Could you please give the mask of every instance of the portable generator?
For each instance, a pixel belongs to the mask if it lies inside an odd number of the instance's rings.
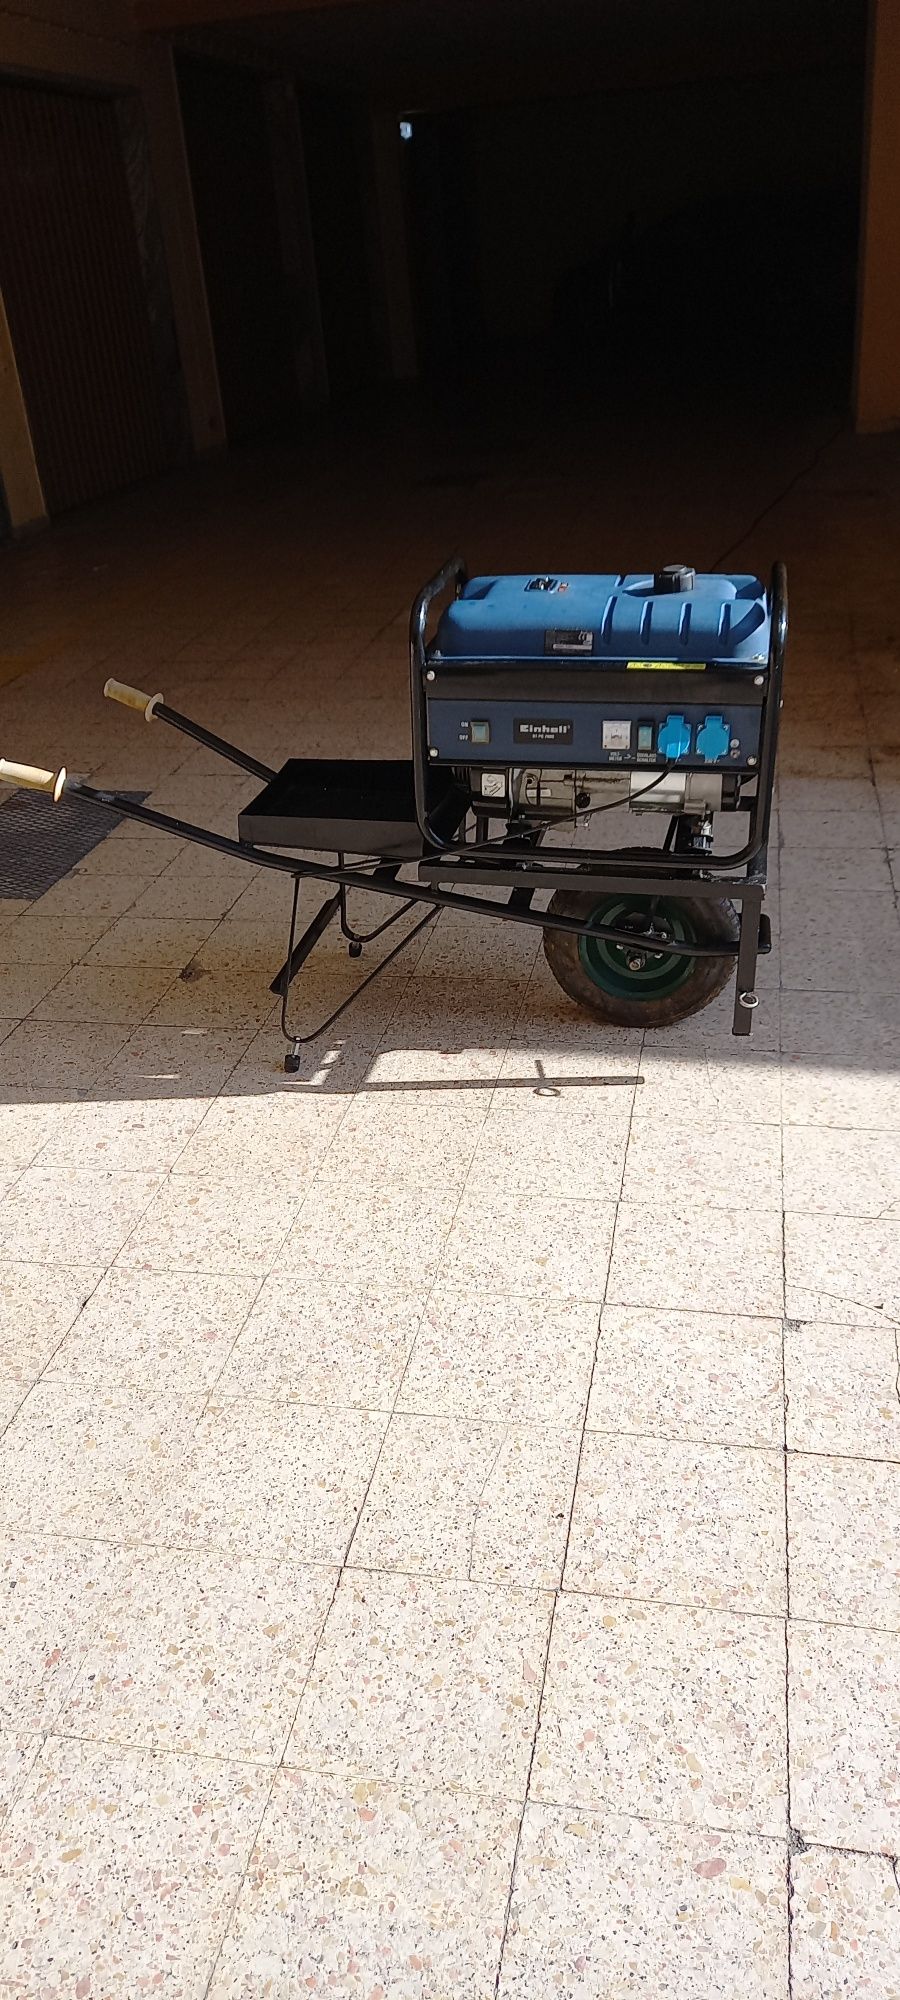
[[[452,871],[425,859],[422,874],[459,880],[475,870],[488,880],[491,823],[503,821],[506,841],[538,846],[549,835],[555,851],[532,864],[528,882],[554,890],[547,916],[579,919],[591,927],[584,935],[547,927],[545,953],[561,985],[589,1011],[624,1024],[662,1025],[704,1005],[727,981],[743,938],[743,971],[736,1002],[734,1032],[746,1032],[756,997],[751,976],[758,950],[769,948],[769,925],[761,921],[787,619],[785,571],[776,565],[769,592],[755,575],[702,574],[685,564],[641,574],[466,576],[452,565],[454,594],[429,642],[425,636],[430,605],[448,586],[447,570],[426,587],[414,606],[411,633],[414,762],[419,776],[419,822],[428,833],[427,774],[451,770],[470,800],[475,840],[455,850]],[[583,826],[616,805],[669,818],[663,848],[559,850],[561,829]],[[749,812],[749,837],[735,852],[716,852],[714,814]],[[706,946],[694,956],[646,949],[642,933],[666,931],[669,943]],[[633,932],[628,945],[596,936],[597,927]],[[747,933],[733,905],[749,901]],[[729,878],[727,897],[717,887],[723,870]]]
[[[739,804],[742,784],[758,774],[771,619],[762,585],[754,577],[718,577],[676,564],[653,575],[475,577],[444,612],[424,664],[428,762],[465,767],[473,804],[493,817],[521,813],[544,820],[574,820],[614,794],[634,806],[644,794],[647,808],[699,818]]]
[[[317,1039],[442,909],[540,928],[547,960],[560,985],[584,1010],[608,1022],[644,1028],[670,1024],[706,1004],[737,970],[732,1031],[747,1035],[758,999],[754,984],[758,954],[771,948],[763,905],[787,626],[786,575],[776,563],[768,590],[755,576],[704,574],[678,564],[647,574],[469,576],[455,557],[416,596],[410,621],[411,759],[290,759],[278,772],[153,696],[111,679],[103,692],[151,720],[164,721],[258,778],[264,789],[239,815],[237,841],[160,812],[126,794],[94,788],[82,778],[0,760],[0,778],[61,797],[68,795],[292,878],[293,888],[287,956],[270,989],[281,997],[286,1069],[297,1072],[302,1044]],[[425,912],[313,1034],[298,1035],[288,1019],[289,988],[327,927],[336,919],[353,957],[421,904]],[[669,824],[658,845],[590,847],[582,836],[592,819],[613,809],[665,815]],[[346,903],[350,888],[390,898],[398,906],[369,932],[355,930]],[[302,882],[330,885],[302,934],[296,935]],[[746,836],[724,851],[716,844],[718,815],[746,814]],[[428,621],[446,599],[431,637]]]

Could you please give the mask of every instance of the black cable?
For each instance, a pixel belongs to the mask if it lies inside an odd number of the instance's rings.
[[[609,811],[624,804],[633,807],[636,802],[650,792],[668,776],[675,767],[666,765],[658,774],[650,784],[644,787],[638,792],[633,794],[629,793],[625,799],[618,799],[600,805],[586,808],[573,819],[573,824],[577,824],[577,818],[587,818],[603,812]]]
[[[631,806],[661,783],[673,770],[674,766],[665,766],[648,785],[642,787],[640,792],[597,805],[584,808],[574,808],[571,816],[552,823],[554,827],[571,826],[574,830],[580,821],[625,805]],[[463,858],[488,851],[494,852],[507,846],[508,842],[517,837],[516,831],[508,826],[505,834],[489,840],[469,843],[457,849],[450,848],[439,850]],[[533,830],[523,828],[521,835],[522,839]],[[430,833],[427,820],[426,831]]]
[[[796,472],[782,489],[754,518],[744,532],[721,553],[714,558],[711,565],[713,571],[719,571],[736,551],[741,548],[759,526],[795,489],[802,481],[814,471],[824,455],[844,432],[847,427],[843,420],[834,431],[821,444],[811,460]]]

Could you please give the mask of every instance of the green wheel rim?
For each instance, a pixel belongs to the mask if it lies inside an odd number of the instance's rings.
[[[629,965],[630,949],[598,937],[580,936],[579,955],[583,966],[596,985],[609,994],[637,1001],[664,998],[678,990],[690,975],[694,960],[669,952],[643,954],[643,965],[636,968]],[[652,917],[656,927],[663,927],[673,940],[689,943],[697,941],[695,930],[685,915],[683,905],[660,898],[622,895],[600,904],[592,911],[589,921],[611,928],[636,931],[635,948],[640,951],[639,928]]]

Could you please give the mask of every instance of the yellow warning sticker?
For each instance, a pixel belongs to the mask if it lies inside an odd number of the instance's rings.
[[[657,661],[645,660],[638,661],[632,660],[626,663],[628,671],[659,671],[676,672],[681,671],[702,672],[706,670],[706,662]]]

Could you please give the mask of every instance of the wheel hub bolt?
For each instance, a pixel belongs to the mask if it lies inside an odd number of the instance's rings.
[[[645,966],[646,961],[644,953],[636,952],[628,955],[626,961],[628,970],[635,973],[642,971]]]

